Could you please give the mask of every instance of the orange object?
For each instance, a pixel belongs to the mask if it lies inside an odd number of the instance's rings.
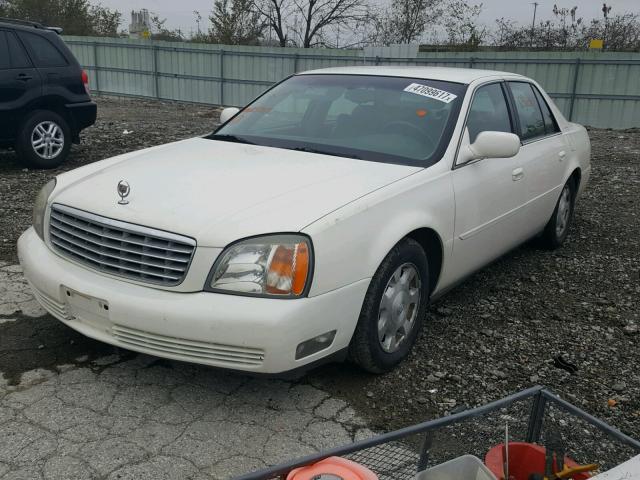
[[[309,266],[309,248],[306,242],[301,242],[293,245],[281,245],[277,247],[270,264],[267,279],[266,291],[270,293],[302,295],[307,281]],[[282,284],[288,288],[282,290],[279,286],[282,279],[286,280]]]
[[[427,115],[427,111],[423,109],[418,109],[416,112],[417,116],[422,118],[423,117]]]
[[[287,477],[287,480],[325,480],[325,475],[327,480],[378,480],[377,475],[365,467],[352,461],[338,457],[330,457],[315,464],[299,468],[291,471]]]
[[[309,266],[309,252],[307,244],[303,242],[297,245],[294,256],[295,260],[295,263],[293,271],[292,292],[296,295],[300,295],[303,293],[306,283]]]
[[[521,442],[509,442],[509,480],[528,480],[531,474],[536,473],[545,474],[545,448],[541,446],[529,443]],[[485,457],[485,464],[498,480],[504,480],[504,470],[503,443],[491,448]],[[564,460],[565,469],[571,469],[579,467],[577,463],[566,456]],[[587,472],[574,473],[572,477],[575,480],[585,480],[591,477]]]

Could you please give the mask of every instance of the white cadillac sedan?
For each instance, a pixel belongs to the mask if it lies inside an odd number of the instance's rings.
[[[297,74],[279,83],[242,110],[224,109],[221,127],[209,135],[118,156],[60,175],[43,188],[36,201],[33,226],[19,239],[19,256],[26,276],[42,306],[68,326],[92,338],[135,351],[183,361],[254,372],[278,373],[348,356],[370,372],[387,372],[409,354],[425,318],[428,303],[475,271],[531,237],[538,236],[552,249],[561,246],[567,237],[576,199],[586,186],[590,172],[590,143],[584,127],[567,121],[537,82],[515,74],[467,69],[408,67],[358,67],[328,69]]]

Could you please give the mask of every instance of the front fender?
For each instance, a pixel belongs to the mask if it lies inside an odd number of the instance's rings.
[[[341,208],[306,227],[303,231],[312,237],[314,245],[316,264],[310,296],[318,295],[364,279],[371,278],[384,258],[396,243],[413,231],[425,227],[433,229],[441,239],[443,247],[442,273],[450,256],[454,225],[455,207],[450,171],[435,174],[426,169],[367,195]]]

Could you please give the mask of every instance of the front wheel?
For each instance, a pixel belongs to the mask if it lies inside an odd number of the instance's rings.
[[[30,166],[38,168],[54,168],[60,166],[67,157],[71,147],[71,132],[66,120],[55,112],[40,110],[32,113],[24,122],[16,140],[16,150],[21,160]]]
[[[394,368],[408,355],[420,331],[428,304],[429,293],[428,261],[424,250],[416,241],[407,238],[398,243],[385,258],[376,272],[367,291],[356,329],[350,347],[350,358],[364,369],[373,373],[384,373]]]
[[[568,235],[570,225],[573,217],[575,198],[575,193],[576,187],[573,179],[569,179],[562,189],[560,196],[558,200],[552,216],[546,226],[541,239],[544,246],[550,249],[556,249],[562,246]]]

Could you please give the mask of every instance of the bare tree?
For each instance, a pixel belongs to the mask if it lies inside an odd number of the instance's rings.
[[[560,8],[554,3],[553,12],[554,16],[559,19],[559,28],[556,33],[558,37],[557,41],[563,49],[575,47],[578,42],[579,30],[580,26],[582,23],[582,18],[575,17],[578,8],[576,5],[572,8]]]
[[[540,23],[534,27],[535,48],[547,50],[574,50],[587,49],[592,39],[605,39],[605,49],[624,51],[640,51],[640,14],[634,13],[627,13],[610,16],[611,6],[603,4],[603,19],[592,19],[588,24],[577,16],[577,7],[569,8],[559,8],[556,4],[553,10],[555,21],[548,20]],[[527,37],[531,34],[531,27],[521,27],[511,20],[500,19],[496,21],[497,27],[492,36],[494,45],[505,49],[526,48],[531,46]]]
[[[262,14],[267,24],[267,28],[271,29],[276,34],[279,46],[284,47],[291,43],[288,32],[288,21],[292,14],[293,1],[289,0],[254,0],[254,8]]]
[[[590,39],[605,39],[605,48],[609,50],[630,51],[640,51],[640,14],[632,13],[619,14],[602,20],[597,19],[593,19],[589,25],[585,26],[581,35],[582,39],[582,46],[587,47]]]
[[[435,24],[442,13],[441,3],[437,0],[393,0],[390,6],[378,15],[378,42],[386,45],[393,44],[408,44],[417,41],[424,33],[428,25]]]
[[[531,27],[519,27],[515,21],[503,17],[496,20],[496,29],[490,34],[494,45],[506,49],[520,48],[530,44],[532,31]]]
[[[212,25],[209,32],[210,42],[232,45],[258,45],[262,37],[266,25],[261,13],[254,8],[253,0],[216,0],[214,4],[214,9],[210,17]]]
[[[182,32],[178,29],[172,30],[165,26],[167,20],[166,18],[162,19],[156,14],[152,14],[150,19],[151,27],[151,38],[155,40],[170,41],[183,41],[184,39]]]
[[[455,46],[463,46],[467,48],[477,48],[487,35],[487,28],[479,24],[478,19],[483,7],[483,3],[477,4],[470,4],[465,0],[450,0],[446,7],[445,12],[444,27],[448,37],[449,44]]]
[[[295,37],[296,43],[305,48],[326,45],[328,37],[335,38],[335,29],[357,30],[362,24],[370,19],[370,13],[366,0],[292,0],[293,19],[292,32]]]

